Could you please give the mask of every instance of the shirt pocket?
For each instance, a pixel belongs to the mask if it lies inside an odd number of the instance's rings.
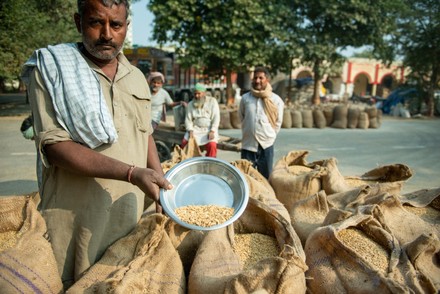
[[[148,91],[147,93],[143,87],[138,87],[141,89],[131,88],[131,98],[132,96],[131,103],[131,108],[134,114],[134,118],[136,126],[138,130],[145,133],[151,131],[151,97]]]

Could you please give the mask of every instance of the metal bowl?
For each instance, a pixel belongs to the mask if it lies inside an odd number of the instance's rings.
[[[246,179],[239,169],[227,162],[216,158],[206,157],[195,157],[183,161],[177,164],[173,167],[165,174],[165,178],[175,187],[171,190],[160,189],[160,202],[166,214],[177,223],[187,228],[197,230],[212,230],[224,227],[232,223],[239,218],[244,211],[247,205],[249,197],[249,190]],[[191,224],[184,222],[176,215],[175,209],[187,205],[215,205],[234,208],[234,214],[230,219],[223,223],[208,227],[204,227]]]

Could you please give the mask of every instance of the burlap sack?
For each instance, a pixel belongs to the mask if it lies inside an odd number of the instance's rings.
[[[335,193],[344,192],[353,189],[346,182],[344,176],[340,172],[337,166],[337,158],[331,158],[330,159],[324,160],[322,165],[326,172],[322,176],[322,187],[325,191],[328,196]]]
[[[360,112],[361,112],[359,108],[357,107],[352,106],[348,108],[347,119],[347,128],[348,128],[352,129],[357,128],[359,120]]]
[[[347,121],[348,109],[346,105],[341,104],[336,106],[335,106],[333,110],[333,122],[331,125],[331,127],[336,128],[343,129],[347,128]]]
[[[360,112],[358,122],[357,128],[362,129],[368,129],[369,127],[369,121],[368,114],[365,112]]]
[[[186,293],[186,282],[182,263],[164,228],[167,218],[159,213],[142,217],[131,233],[117,241],[108,248],[101,259],[88,270],[66,293]]]
[[[365,108],[365,112],[368,114],[369,122],[369,128],[378,128],[377,117],[377,108],[373,106]]]
[[[279,201],[275,194],[275,192],[267,179],[253,167],[251,162],[246,160],[240,160],[232,161],[231,164],[239,169],[244,175],[246,179],[249,189],[249,196],[267,205],[276,211],[290,222],[290,217],[288,212],[284,205]]]
[[[231,129],[233,128],[231,124],[230,114],[230,110],[225,107],[220,107],[220,120],[219,129]]]
[[[298,201],[294,205],[291,211],[289,211],[292,225],[295,231],[300,239],[303,246],[304,246],[308,237],[313,231],[321,226],[329,211],[329,207],[327,201],[327,196],[323,190],[304,199]]]
[[[307,240],[305,248],[307,264],[309,268],[307,275],[307,288],[310,293],[428,293],[424,287],[424,277],[420,277],[396,238],[388,231],[386,226],[379,220],[370,215],[356,214],[342,221],[316,229]]]
[[[303,124],[302,119],[302,115],[301,111],[297,110],[291,110],[291,114],[292,128],[302,128]]]
[[[222,293],[253,293],[257,291],[265,291],[269,293],[306,293],[304,273],[307,269],[304,260],[305,256],[299,240],[290,224],[279,214],[260,202],[250,197],[245,213],[234,224],[222,229],[209,231],[199,248],[190,273],[188,284],[188,293],[207,293],[211,294]],[[244,234],[257,233],[276,238],[280,250],[278,256],[264,258],[251,266],[247,270],[243,270],[239,257],[234,251],[233,247],[235,243],[235,234]]]
[[[315,127],[321,129],[326,127],[327,125],[326,119],[322,110],[320,109],[314,109],[312,113],[313,117],[314,125]]]
[[[333,122],[333,111],[334,113],[333,107],[326,107],[323,109],[323,113],[326,119],[326,126],[329,127]]]
[[[273,170],[269,178],[269,181],[275,192],[276,196],[289,212],[297,200],[298,201],[316,193],[321,190],[321,177],[324,171],[320,166],[313,166],[313,164],[307,164],[306,157],[309,151],[291,151],[274,165]]]
[[[237,129],[241,129],[241,121],[239,116],[238,109],[239,108],[235,107],[230,111],[230,119],[232,128]]]
[[[173,150],[171,159],[165,161],[161,163],[162,168],[164,172],[165,173],[175,165],[186,159],[195,157],[204,156],[194,137],[193,138],[189,138],[187,145],[182,149],[179,145],[175,145]]]
[[[303,109],[302,111],[301,109],[302,123],[303,128],[313,128],[313,114],[311,109]]]
[[[37,210],[33,200],[28,196],[14,196],[6,197],[0,197],[0,288],[2,293],[62,293],[63,289],[63,285],[57,268],[57,264],[49,241],[45,238],[47,229],[46,224],[43,218]]]
[[[292,126],[292,121],[291,112],[290,108],[285,107],[283,113],[283,118],[281,126],[281,128],[291,128]]]
[[[405,181],[412,177],[413,172],[407,165],[401,164],[392,164],[388,165],[383,165],[372,169],[366,172],[360,176],[344,176],[346,184],[353,187],[360,186],[366,184],[384,183],[391,182]]]

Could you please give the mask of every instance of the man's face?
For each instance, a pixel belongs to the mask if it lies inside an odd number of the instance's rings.
[[[253,77],[252,84],[253,88],[256,90],[263,90],[266,88],[268,81],[268,80],[264,72],[256,72]]]
[[[201,91],[195,91],[194,94],[194,98],[197,100],[202,100],[200,99],[204,98],[205,94],[205,92]]]
[[[125,5],[112,5],[111,7],[107,7],[102,4],[100,0],[88,0],[85,5],[83,19],[80,18],[79,14],[75,14],[75,22],[78,30],[82,35],[83,43],[88,53],[99,61],[109,61],[114,59],[120,51],[126,36],[128,22],[126,18],[127,14]]]
[[[163,85],[162,79],[160,78],[156,78],[152,79],[150,87],[153,92],[155,92],[159,91],[159,90]]]

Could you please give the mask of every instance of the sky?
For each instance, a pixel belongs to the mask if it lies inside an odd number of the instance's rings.
[[[156,43],[150,40],[151,35],[152,27],[153,14],[147,9],[146,5],[147,7],[148,0],[142,0],[132,4],[131,9],[133,15],[132,18],[132,23],[133,43],[142,46],[153,45]]]

